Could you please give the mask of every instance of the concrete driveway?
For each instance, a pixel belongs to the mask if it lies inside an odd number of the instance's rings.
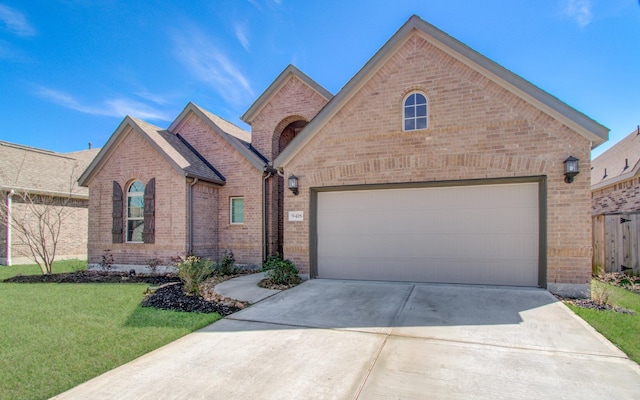
[[[269,298],[227,318],[94,379],[57,397],[63,399],[471,399],[640,399],[640,368],[546,291],[538,289],[326,280],[313,280]]]

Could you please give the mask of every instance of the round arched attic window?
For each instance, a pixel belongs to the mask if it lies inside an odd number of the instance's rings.
[[[413,92],[405,97],[403,107],[403,130],[405,131],[420,130],[427,129],[428,125],[428,105],[427,98],[422,92]]]

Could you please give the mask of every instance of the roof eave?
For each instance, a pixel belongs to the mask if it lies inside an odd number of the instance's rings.
[[[594,184],[591,185],[591,191],[602,189],[619,183],[630,179],[635,177],[640,171],[640,162],[635,167],[635,168],[626,173],[617,176],[611,179]]]
[[[0,186],[0,192],[10,192],[12,189],[14,192],[25,193],[32,195],[38,195],[55,197],[76,199],[85,200],[89,198],[88,194],[75,193],[71,192],[55,191],[39,189],[20,187]]]
[[[223,186],[227,183],[225,181],[202,176],[198,174],[195,174],[187,172],[184,175],[185,178],[190,178],[209,183],[221,186]]]
[[[416,30],[423,33],[423,37],[437,47],[490,79],[541,110],[557,119],[590,141],[592,149],[608,140],[609,129],[576,110],[517,75],[477,52],[461,42],[418,17],[413,15],[380,49],[348,83],[340,91],[284,150],[274,161],[274,166],[280,168],[287,164],[298,151],[302,147],[312,139],[315,134],[340,107],[353,96],[353,92],[357,91],[370,76],[374,74],[388,57],[394,53],[395,49],[407,39],[411,31]]]
[[[98,166],[103,164],[103,159],[105,162],[108,154],[110,154],[112,148],[118,147],[117,144],[123,140],[122,135],[127,126],[135,125],[135,123],[129,116],[125,116],[117,128],[106,143],[80,176],[78,179],[78,183],[80,186],[87,187],[90,180],[97,171],[98,170]]]

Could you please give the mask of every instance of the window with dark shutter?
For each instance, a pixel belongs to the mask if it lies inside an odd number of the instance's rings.
[[[155,241],[155,178],[152,178],[147,184],[144,191],[144,243],[153,244]]]
[[[123,243],[123,192],[121,187],[117,181],[113,181],[112,212],[112,243]]]

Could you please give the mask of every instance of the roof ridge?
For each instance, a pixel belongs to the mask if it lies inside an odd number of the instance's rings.
[[[50,150],[33,147],[14,143],[3,141],[0,140],[0,145],[10,147],[21,150],[34,152],[39,153],[46,155],[58,157],[73,160],[77,160],[73,157],[68,156],[64,153],[60,153]]]

